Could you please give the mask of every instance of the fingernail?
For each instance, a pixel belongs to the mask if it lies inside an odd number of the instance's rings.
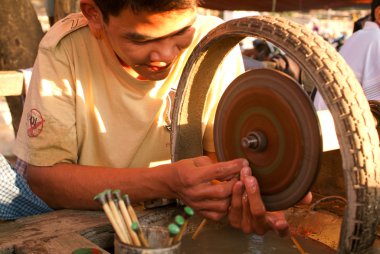
[[[279,220],[275,222],[276,226],[277,227],[282,229],[286,229],[288,226],[288,222],[285,220]]]
[[[249,162],[245,159],[244,158],[242,165],[244,167],[249,166]]]

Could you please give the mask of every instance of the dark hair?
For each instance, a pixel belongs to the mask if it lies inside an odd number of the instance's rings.
[[[256,55],[255,59],[260,61],[264,61],[271,57],[272,51],[269,45],[265,40],[259,39],[255,39],[253,42],[253,46],[256,50],[258,54]]]
[[[380,0],[373,0],[371,6],[371,17],[372,21],[375,21],[375,10],[380,4]]]
[[[370,21],[371,19],[370,15],[366,15],[366,16],[360,18],[354,22],[353,33],[357,31],[362,29],[363,28],[366,21]]]
[[[104,21],[107,23],[110,15],[115,16],[119,15],[122,10],[129,8],[136,14],[146,11],[155,13],[160,12],[165,12],[175,10],[180,10],[192,8],[198,4],[199,0],[93,0],[99,8],[102,13]]]

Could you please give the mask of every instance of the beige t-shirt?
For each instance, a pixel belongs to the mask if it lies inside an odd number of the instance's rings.
[[[166,127],[170,124],[167,117],[171,102],[167,99],[173,96],[187,59],[195,46],[207,32],[222,22],[219,18],[198,15],[194,26],[196,30],[192,45],[181,55],[167,78],[162,81],[143,81],[135,79],[124,70],[106,41],[97,39],[90,33],[85,17],[79,13],[71,15],[54,25],[41,42],[25,104],[14,152],[19,158],[33,165],[42,166],[50,166],[60,162],[74,163],[84,165],[115,167],[148,167],[170,161],[170,133]],[[239,49],[236,47],[230,54],[213,80],[219,85],[207,96],[211,96],[207,101],[215,104],[226,86],[244,70]],[[205,149],[212,152],[213,142],[211,136],[206,136],[204,140]],[[207,111],[212,111],[215,105],[208,105]],[[208,119],[204,119],[203,125],[206,126]]]

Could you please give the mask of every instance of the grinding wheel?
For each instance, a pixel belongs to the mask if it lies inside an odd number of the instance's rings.
[[[262,38],[272,43],[298,64],[307,78],[320,92],[333,118],[339,144],[347,197],[347,206],[343,218],[339,244],[340,253],[368,253],[376,237],[376,230],[380,220],[380,176],[378,159],[380,155],[379,139],[369,105],[362,88],[351,69],[335,49],[326,41],[301,25],[284,18],[264,15],[248,17],[227,21],[211,31],[204,37],[194,49],[187,62],[177,88],[176,98],[174,102],[171,138],[171,157],[173,162],[184,159],[203,155],[203,136],[202,114],[206,104],[207,94],[210,90],[213,79],[221,62],[231,49],[239,44],[241,40],[247,37]],[[285,142],[286,151],[292,151],[291,157],[298,156],[301,160],[299,170],[295,169],[296,179],[290,181],[290,185],[300,186],[306,182],[297,175],[306,173],[302,166],[307,161],[316,161],[309,155],[318,153],[303,151],[308,145],[310,149],[316,149],[315,142],[311,142],[305,133],[297,134],[304,138],[297,156]],[[301,131],[315,128],[315,124],[305,128],[304,118],[297,115],[305,103],[300,103],[298,108],[294,109],[295,119],[302,119],[298,127]],[[298,98],[293,103],[286,99],[287,93],[277,95],[288,103],[290,107],[294,106]],[[273,204],[272,199],[273,195],[264,194],[265,204]],[[294,194],[287,191],[279,191],[285,199]],[[262,139],[262,134],[253,133],[256,139]],[[300,141],[292,141],[300,146]],[[277,89],[272,85],[269,89]],[[272,144],[268,143],[269,149]]]
[[[224,93],[218,105],[214,126],[214,140],[218,161],[224,161],[242,157],[248,159],[253,174],[258,180],[263,200],[268,210],[279,210],[291,207],[303,198],[310,189],[318,173],[320,156],[322,152],[322,140],[320,135],[318,118],[309,99],[297,82],[287,75],[276,70],[264,69],[248,71],[234,80]]]

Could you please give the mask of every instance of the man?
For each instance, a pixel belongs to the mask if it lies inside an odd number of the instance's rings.
[[[380,100],[380,24],[380,0],[373,0],[371,7],[371,21],[366,21],[362,29],[352,34],[350,38],[348,38],[340,50],[340,53],[347,63],[350,66],[362,87],[365,94],[368,100]],[[319,110],[327,109],[327,108],[320,94],[318,92],[314,101],[315,108]]]
[[[371,21],[371,16],[372,15],[369,14],[365,15],[365,16],[358,19],[354,22],[353,29],[353,33],[354,33],[360,30],[364,27],[365,22],[370,21]]]
[[[26,176],[32,190],[52,208],[99,209],[99,205],[93,201],[93,196],[106,188],[119,189],[130,196],[133,203],[160,198],[178,198],[206,218],[217,220],[226,215],[230,206],[229,218],[232,224],[239,228],[248,219],[254,223],[243,231],[263,233],[271,228],[282,234],[288,229],[283,213],[266,213],[255,180],[250,174],[247,160],[241,159],[214,164],[209,157],[199,157],[170,163],[170,118],[170,97],[175,90],[184,65],[193,48],[208,31],[220,23],[219,19],[196,15],[196,0],[119,1],[97,0],[80,0],[80,6],[83,14],[74,14],[56,23],[41,42],[25,104],[24,112],[14,153],[27,164]],[[213,90],[209,95],[203,123],[206,129],[212,119],[205,117],[213,114],[215,103],[229,82],[243,71],[240,53],[234,49],[224,62],[213,80]],[[204,140],[205,151],[212,152],[212,138],[205,135]],[[220,180],[221,184],[215,185],[209,184],[212,179]],[[239,181],[235,178],[240,172],[243,176]],[[253,208],[249,209],[247,200]]]

